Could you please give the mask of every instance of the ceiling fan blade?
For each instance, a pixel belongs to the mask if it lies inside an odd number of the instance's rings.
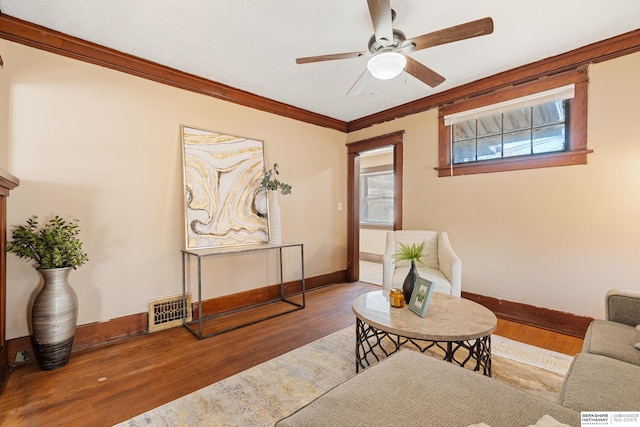
[[[393,41],[392,15],[390,3],[390,0],[368,0],[368,5],[374,30],[376,41],[386,46],[389,43]]]
[[[356,58],[369,53],[370,52],[351,52],[345,53],[322,55],[307,57],[297,58],[296,61],[297,64],[302,64],[309,63],[326,61],[342,59]]]
[[[407,62],[405,71],[420,80],[431,87],[435,87],[444,82],[445,78],[429,68],[420,63],[411,57],[407,56]]]
[[[360,94],[363,90],[371,81],[373,77],[366,68],[364,71],[348,91],[346,95],[356,95]]]
[[[414,50],[418,50],[440,45],[466,39],[493,33],[493,21],[491,17],[485,18],[450,27],[430,33],[419,36],[411,39],[411,42],[416,45]]]

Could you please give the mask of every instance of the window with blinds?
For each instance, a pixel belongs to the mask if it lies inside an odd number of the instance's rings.
[[[586,157],[591,151],[586,148],[586,108],[587,80],[580,73],[562,77],[563,84],[558,84],[561,78],[549,78],[542,83],[536,82],[465,100],[440,108],[440,119],[439,164],[437,168],[440,176],[447,176],[582,164],[586,164]]]
[[[383,172],[361,174],[361,179],[360,222],[372,224],[393,224],[394,220],[394,172],[392,170]]]
[[[570,106],[568,101],[553,101],[544,104],[520,108],[464,121],[451,125],[454,164],[470,162],[565,151],[567,144],[566,139],[568,135],[567,128],[569,124],[566,113]]]

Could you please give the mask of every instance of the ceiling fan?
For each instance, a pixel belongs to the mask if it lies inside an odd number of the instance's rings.
[[[366,69],[346,94],[357,94],[362,90],[371,76],[383,80],[394,78],[404,70],[431,87],[435,87],[444,82],[446,78],[405,54],[414,51],[493,33],[493,20],[489,17],[450,27],[415,37],[408,40],[402,31],[393,28],[392,23],[395,18],[395,11],[390,8],[390,0],[367,0],[374,31],[368,43],[368,51],[360,52],[352,52],[297,58],[296,63],[301,64],[342,59],[370,56]]]

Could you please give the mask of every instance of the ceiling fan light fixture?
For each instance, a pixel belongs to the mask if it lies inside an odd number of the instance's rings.
[[[405,56],[397,52],[383,52],[372,57],[367,64],[367,68],[374,78],[382,80],[386,80],[391,79],[399,75],[405,68],[407,61]]]

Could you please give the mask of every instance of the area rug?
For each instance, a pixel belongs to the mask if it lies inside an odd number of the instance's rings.
[[[222,426],[237,427],[272,426],[277,420],[291,413],[333,387],[355,375],[354,345],[355,339],[355,327],[351,326],[292,351],[123,422],[117,427]],[[555,400],[572,357],[513,341],[493,334],[492,339],[492,373],[494,379],[549,400]]]

